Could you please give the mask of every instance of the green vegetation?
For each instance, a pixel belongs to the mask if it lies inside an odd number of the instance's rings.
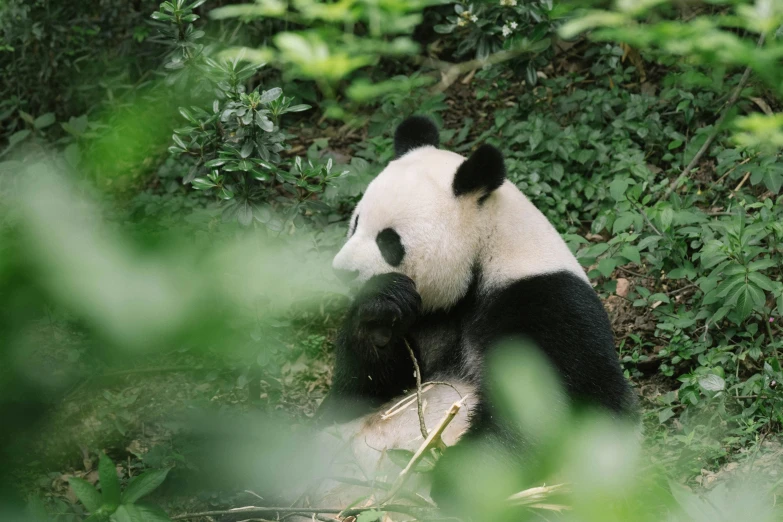
[[[392,130],[406,115],[428,114],[441,124],[443,146],[463,154],[488,141],[506,155],[509,177],[556,225],[583,264],[610,313],[623,366],[641,396],[645,433],[642,456],[635,454],[632,436],[589,416],[550,413],[551,381],[535,360],[500,360],[496,375],[511,412],[547,442],[545,456],[510,478],[469,453],[455,485],[463,495],[462,515],[479,520],[782,520],[774,499],[781,491],[783,404],[783,160],[783,3],[772,0],[681,3],[652,1],[606,3],[508,0],[476,2],[261,0],[251,3],[208,0],[158,2],[10,0],[0,3],[0,395],[0,518],[11,520],[168,520],[174,515],[278,504],[263,496],[302,471],[294,443],[328,388],[333,340],[347,302],[345,290],[329,274],[329,261],[344,237],[349,212],[370,180],[393,155]],[[521,514],[493,495],[492,481],[513,480],[531,489],[551,483],[556,469],[570,486],[537,490],[517,499]],[[361,522],[401,516],[386,505],[355,513]],[[413,518],[430,521],[441,516],[423,503]],[[242,516],[273,520],[282,513],[259,510]],[[425,476],[432,467],[429,455],[415,469]],[[398,453],[392,459],[404,467],[412,455]]]

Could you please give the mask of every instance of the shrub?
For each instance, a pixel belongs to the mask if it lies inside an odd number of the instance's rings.
[[[258,64],[240,65],[241,54],[230,61],[213,59],[198,40],[204,36],[204,31],[194,29],[193,23],[198,17],[192,11],[206,0],[197,0],[189,4],[182,0],[161,3],[160,10],[151,16],[164,24],[161,33],[173,46],[164,67],[172,72],[167,79],[170,83],[194,81],[207,83],[214,97],[208,109],[195,105],[179,108],[188,125],[175,130],[169,152],[175,155],[187,154],[195,160],[182,181],[198,190],[210,191],[224,201],[223,220],[228,221],[236,220],[246,227],[257,221],[273,232],[291,231],[302,223],[302,216],[328,211],[330,207],[312,197],[323,192],[327,185],[342,174],[332,174],[332,160],[322,164],[297,158],[292,164],[280,156],[286,148],[286,136],[281,127],[282,115],[308,110],[310,105],[292,103],[294,98],[284,96],[280,87],[262,90],[259,86],[247,93],[246,85],[259,69]]]
[[[158,58],[153,50],[140,44],[146,37],[144,18],[155,3],[151,0],[129,3],[123,0],[84,1],[8,0],[0,4],[0,78],[0,122],[8,134],[26,128],[20,110],[37,117],[52,112],[61,122],[96,109],[95,99],[103,99],[108,93],[115,98],[135,85],[153,65]]]

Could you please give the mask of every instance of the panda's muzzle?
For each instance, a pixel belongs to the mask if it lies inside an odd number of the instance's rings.
[[[349,270],[337,268],[332,268],[337,277],[344,283],[348,285],[353,281],[359,276],[359,270]]]

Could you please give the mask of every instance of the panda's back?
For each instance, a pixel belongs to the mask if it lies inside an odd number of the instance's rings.
[[[425,380],[456,378],[479,385],[486,353],[503,340],[532,341],[544,354],[557,371],[567,392],[577,401],[599,405],[617,413],[628,411],[634,404],[632,394],[622,374],[608,317],[595,291],[586,281],[567,269],[526,277],[495,289],[481,289],[481,276],[479,272],[467,295],[449,310],[425,314],[413,327],[410,334],[422,362],[422,373]]]

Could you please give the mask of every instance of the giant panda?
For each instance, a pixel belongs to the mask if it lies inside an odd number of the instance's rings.
[[[522,446],[497,412],[486,389],[485,361],[496,345],[505,339],[524,338],[532,340],[553,368],[571,400],[594,405],[618,417],[634,417],[635,397],[619,363],[607,314],[579,263],[551,223],[507,178],[502,153],[491,145],[481,145],[468,158],[439,148],[439,131],[430,119],[414,115],[399,125],[394,136],[395,157],[367,188],[351,216],[347,241],[333,260],[333,268],[343,280],[357,290],[336,345],[336,361],[330,391],[318,410],[319,423],[333,426],[350,441],[351,451],[366,474],[389,448],[416,449],[422,442],[414,400],[415,379],[408,347],[416,354],[423,381],[448,382],[450,386],[435,385],[425,390],[427,426],[434,425],[453,401],[468,395],[464,408],[442,436],[447,446],[460,445],[463,440],[492,440],[516,452]],[[334,503],[351,501],[352,492],[330,497]],[[442,492],[432,497],[439,503],[449,496]]]

